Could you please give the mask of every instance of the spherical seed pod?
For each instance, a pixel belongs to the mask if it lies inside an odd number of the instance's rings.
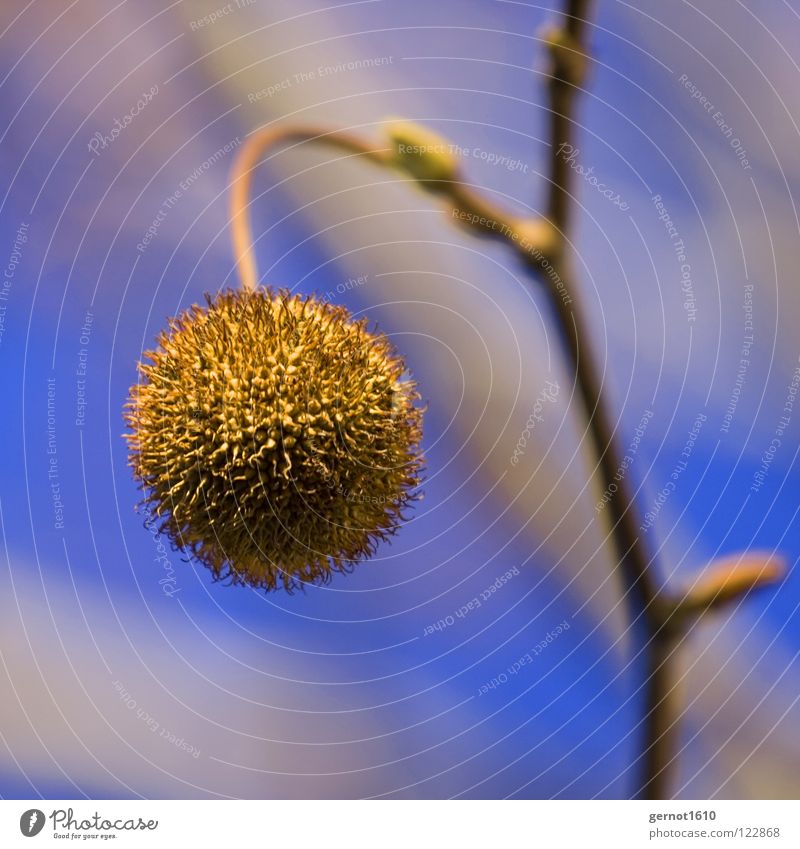
[[[344,307],[282,291],[226,291],[172,320],[139,367],[141,381],[131,389],[125,415],[129,429],[130,464],[144,491],[144,507],[176,545],[187,549],[217,577],[268,590],[326,582],[333,572],[349,571],[354,564],[373,553],[378,542],[394,532],[408,503],[417,496],[422,464],[420,449],[422,413],[415,384],[405,376],[405,365],[385,336],[369,329],[365,320],[355,321]]]

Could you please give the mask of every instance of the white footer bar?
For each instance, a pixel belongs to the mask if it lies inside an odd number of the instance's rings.
[[[614,801],[80,801],[0,801],[0,847],[78,844],[152,847],[213,846],[229,849],[252,847],[308,847],[312,849],[513,849],[608,847],[619,849],[651,847],[800,847],[800,803],[792,801],[646,802]]]

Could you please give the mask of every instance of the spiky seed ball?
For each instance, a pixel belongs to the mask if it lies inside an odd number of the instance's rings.
[[[261,289],[254,292],[227,291],[173,319],[139,367],[140,383],[132,388],[125,415],[129,428],[130,463],[145,492],[144,505],[175,544],[186,548],[219,577],[269,590],[327,581],[333,571],[346,571],[374,550],[378,541],[393,533],[419,483],[421,420],[415,383],[405,378],[405,365],[385,336],[369,330],[366,320],[355,321],[346,309],[312,298]]]

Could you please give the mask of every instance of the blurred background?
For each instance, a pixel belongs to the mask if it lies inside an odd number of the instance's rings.
[[[146,527],[127,461],[122,410],[139,359],[169,317],[221,288],[236,285],[228,231],[227,186],[235,150],[253,129],[283,121],[347,127],[377,140],[391,118],[419,120],[460,146],[469,182],[520,214],[542,209],[549,157],[542,26],[556,17],[560,4],[485,0],[314,2],[310,0],[186,0],[174,3],[34,0],[4,4],[0,14],[0,263],[0,369],[3,404],[0,491],[0,793],[3,797],[620,798],[633,791],[642,698],[624,601],[615,575],[592,454],[548,304],[505,248],[473,238],[403,178],[310,146],[272,153],[258,172],[253,210],[263,282],[325,296],[378,323],[405,356],[427,402],[425,497],[393,542],[349,576],[289,597],[224,586]],[[578,105],[576,213],[572,238],[582,297],[621,449],[633,451],[629,475],[661,581],[690,582],[714,557],[754,549],[782,552],[791,566],[798,560],[800,320],[798,193],[800,186],[800,10],[795,3],[600,1],[591,22],[592,71]],[[680,687],[687,705],[674,791],[678,797],[796,797],[800,792],[800,577],[792,570],[783,584],[698,625],[681,645]],[[547,380],[557,384],[516,465],[510,459]],[[546,646],[514,675],[515,663],[544,641]]]

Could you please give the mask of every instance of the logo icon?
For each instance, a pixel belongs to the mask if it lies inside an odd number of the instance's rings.
[[[22,814],[20,818],[20,828],[21,832],[24,836],[31,837],[38,835],[45,825],[45,815],[40,809],[30,809]]]

